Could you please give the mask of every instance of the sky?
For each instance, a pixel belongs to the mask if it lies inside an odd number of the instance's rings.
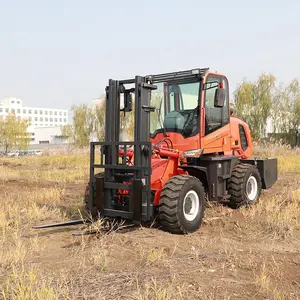
[[[208,67],[212,70],[225,74],[229,79],[231,92],[245,79],[254,80],[263,72],[275,75],[279,82],[286,83],[295,78],[300,79],[300,1],[296,0],[283,1],[273,0],[234,1],[166,0],[139,1],[135,0],[120,1],[88,0],[0,0],[0,99],[7,97],[17,97],[23,99],[23,105],[32,106],[69,109],[74,104],[88,103],[103,94],[109,78],[122,79],[135,76],[183,70],[201,67]]]

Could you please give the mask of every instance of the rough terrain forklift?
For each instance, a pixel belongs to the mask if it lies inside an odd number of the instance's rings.
[[[150,221],[157,217],[163,229],[173,233],[190,233],[198,229],[202,221],[207,200],[227,202],[233,208],[256,203],[260,197],[261,189],[269,189],[277,179],[277,158],[252,158],[253,147],[250,129],[246,123],[230,115],[229,86],[227,78],[223,75],[211,72],[206,68],[154,75],[138,76],[132,79],[120,80],[109,80],[109,84],[106,88],[106,100],[105,142],[91,142],[90,157],[90,176],[85,198],[87,210],[94,216],[108,217],[126,219],[135,222]],[[130,141],[120,141],[120,119],[122,113],[125,118],[134,113],[134,139]],[[104,172],[97,172],[100,168]]]

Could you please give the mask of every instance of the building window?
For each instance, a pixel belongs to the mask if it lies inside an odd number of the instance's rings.
[[[67,116],[67,114],[68,113],[64,112],[64,116]]]
[[[59,112],[59,115],[62,116],[62,112]]]
[[[11,109],[11,112],[14,113],[15,113],[15,109]]]
[[[64,118],[64,122],[67,122],[67,120],[68,119]]]
[[[43,118],[41,116],[40,121],[43,121]]]
[[[54,122],[57,122],[57,118],[56,119],[55,117]]]
[[[32,121],[32,119],[33,118],[29,117],[29,121]]]
[[[21,113],[21,110],[19,109],[17,109],[17,113]]]
[[[59,118],[59,122],[62,122],[62,118]]]
[[[54,115],[57,115],[57,111],[56,112],[55,110]]]
[[[17,104],[20,104],[20,101],[17,101]]]
[[[48,118],[45,118],[45,121],[48,122]]]
[[[49,114],[52,115],[52,111],[50,111]]]
[[[36,109],[34,112],[36,115],[38,113]]]
[[[23,113],[26,114],[26,109],[23,109]]]
[[[2,106],[0,109],[0,112],[4,111],[3,110]]]
[[[6,107],[5,112],[8,113],[9,111],[8,107],[7,109]]]
[[[48,115],[48,111],[45,111],[45,115]]]
[[[50,118],[50,122],[53,122],[53,120],[54,119]]]
[[[33,112],[30,110],[27,112],[30,114]]]
[[[14,104],[14,101],[11,101],[12,104]]]
[[[44,111],[40,110],[40,114],[43,114],[43,112]]]
[[[49,141],[47,140],[45,141],[39,141],[39,144],[49,144]]]
[[[39,118],[35,117],[35,121],[38,121],[38,119]]]

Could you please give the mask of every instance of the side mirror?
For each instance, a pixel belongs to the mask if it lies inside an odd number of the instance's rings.
[[[221,87],[217,88],[215,92],[214,103],[214,107],[220,107],[220,108],[224,106],[225,101],[226,97],[226,90],[223,88],[219,88]]]
[[[130,92],[128,93],[125,92],[124,95],[124,112],[128,112],[132,111],[132,94]]]

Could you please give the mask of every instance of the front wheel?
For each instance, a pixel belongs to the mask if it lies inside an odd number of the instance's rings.
[[[163,229],[172,233],[190,233],[195,231],[200,227],[204,215],[205,205],[205,192],[202,184],[198,178],[188,175],[177,175],[169,179],[163,188],[161,195],[159,210],[159,221],[163,228]]]

